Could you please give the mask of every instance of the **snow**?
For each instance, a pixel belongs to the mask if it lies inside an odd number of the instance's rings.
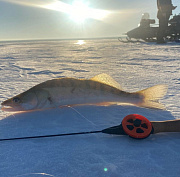
[[[0,102],[26,90],[37,84],[52,78],[64,77],[91,78],[100,73],[104,73],[108,74],[121,84],[124,90],[131,92],[136,91],[158,84],[168,84],[168,90],[167,95],[160,101],[166,106],[166,110],[157,110],[141,108],[133,106],[111,106],[107,107],[99,106],[82,106],[70,108],[42,110],[31,112],[12,114],[0,111],[0,138],[7,138],[27,136],[77,132],[86,131],[101,130],[108,127],[119,125],[125,116],[132,113],[140,114],[146,117],[151,121],[180,119],[180,46],[174,43],[162,45],[150,44],[125,44],[121,43],[116,39],[103,39],[99,40],[84,40],[85,44],[80,45],[74,40],[63,40],[0,42]],[[142,140],[137,140],[124,136],[118,136],[98,133],[94,134],[48,138],[23,140],[0,142],[0,177],[36,177],[40,176],[67,177],[106,177],[117,177],[121,176],[126,177],[137,177],[141,176],[152,177],[179,177],[180,171],[179,165],[180,159],[180,133],[161,133],[152,135],[146,139]]]

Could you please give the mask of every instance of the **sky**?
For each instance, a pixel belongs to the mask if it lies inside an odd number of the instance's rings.
[[[144,12],[148,12],[151,18],[156,19],[156,23],[159,23],[156,17],[157,9],[156,0],[94,0],[25,0],[0,0],[0,22],[1,26],[0,33],[0,41],[7,40],[19,40],[42,39],[56,39],[87,38],[110,37],[117,37],[121,35],[129,30],[138,26],[141,17]],[[180,2],[177,0],[172,0],[173,4],[179,6],[174,12],[173,10],[173,14],[180,14]]]

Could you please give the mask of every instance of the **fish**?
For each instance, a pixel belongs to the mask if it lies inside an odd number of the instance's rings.
[[[60,78],[56,78],[51,80],[46,81],[34,86],[26,91],[15,96],[1,103],[1,110],[3,111],[12,112],[27,111],[43,109],[50,108],[54,108],[66,106],[89,105],[105,106],[126,104],[141,107],[159,109],[165,109],[165,106],[158,101],[166,94],[167,90],[167,85],[156,85],[149,88],[134,92],[127,92],[122,89],[121,85],[108,75],[103,73],[89,79],[81,79],[64,77]]]

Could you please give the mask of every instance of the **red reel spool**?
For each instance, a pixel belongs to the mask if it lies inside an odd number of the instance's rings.
[[[150,121],[148,119],[141,115],[135,114],[132,114],[128,115],[123,119],[122,124],[123,129],[127,135],[128,134],[131,137],[138,139],[142,139],[145,138],[149,136],[152,130],[152,125]]]

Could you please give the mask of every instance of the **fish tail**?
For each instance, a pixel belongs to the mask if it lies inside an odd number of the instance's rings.
[[[143,98],[141,102],[137,104],[137,106],[149,108],[160,109],[165,109],[165,106],[159,102],[159,98],[160,99],[166,94],[167,90],[167,85],[156,85],[154,86],[149,88],[136,92],[137,93],[142,96],[144,96],[141,98]]]

